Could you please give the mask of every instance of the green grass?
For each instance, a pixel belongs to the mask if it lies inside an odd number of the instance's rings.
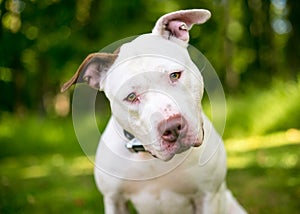
[[[272,89],[258,92],[252,91],[243,96],[228,97],[227,108],[228,115],[225,133],[225,144],[228,155],[228,171],[227,182],[229,187],[237,198],[250,213],[299,213],[300,207],[300,143],[299,88],[299,84],[293,83],[276,83]],[[37,116],[31,116],[21,119],[11,115],[1,114],[0,122],[0,213],[103,213],[103,205],[102,198],[95,185],[93,175],[93,165],[82,151],[75,135],[71,118],[41,118]]]
[[[21,164],[15,164],[13,167],[14,161],[12,160],[7,160],[1,163],[1,169],[2,173],[1,178],[1,192],[0,190],[1,202],[0,209],[1,213],[62,213],[66,212],[75,213],[96,213],[97,210],[101,212],[102,206],[101,196],[96,190],[93,180],[91,168],[83,172],[81,171],[74,174],[66,164],[72,164],[72,159],[66,160],[63,166],[53,166],[51,162],[53,157],[49,156],[47,160],[43,157],[37,157],[36,160],[39,164],[32,164],[32,158],[23,159]],[[6,164],[12,167],[8,173]],[[41,159],[45,159],[44,163]]]
[[[287,131],[263,136],[257,136],[244,139],[228,139],[225,143],[227,149],[228,159],[228,185],[235,194],[239,200],[246,208],[251,213],[298,213],[300,206],[299,202],[300,196],[300,130],[291,129]]]
[[[16,124],[13,118],[6,118],[5,123],[0,124],[2,129],[6,126],[12,127],[10,131],[1,132],[0,137],[1,148],[6,148],[6,151],[1,150],[0,167],[0,213],[61,213],[67,211],[71,213],[101,213],[103,209],[102,198],[95,187],[93,176],[93,165],[87,157],[83,155],[74,135],[71,119],[64,120],[58,119],[47,121],[33,117]],[[279,132],[268,135],[236,139],[227,139],[225,143],[228,154],[228,174],[227,179],[229,188],[250,213],[297,213],[300,209],[299,199],[300,195],[300,148],[300,130],[291,129],[284,132]],[[59,140],[53,140],[52,134],[58,136]],[[51,135],[47,135],[50,129]],[[39,136],[41,132],[44,136]],[[13,128],[10,124],[14,124]]]
[[[53,119],[47,120],[34,117],[18,120],[16,118],[6,116],[1,122],[0,142],[1,146],[0,161],[0,213],[61,213],[65,212],[74,213],[96,213],[103,210],[102,201],[102,197],[96,189],[93,177],[93,165],[87,157],[83,154],[74,134],[71,120]]]

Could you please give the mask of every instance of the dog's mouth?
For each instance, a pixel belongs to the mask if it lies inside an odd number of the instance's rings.
[[[198,147],[202,144],[202,140],[197,139],[190,137],[186,136],[184,137],[178,138],[177,141],[173,142],[166,141],[162,140],[161,141],[157,147],[153,146],[154,147],[150,146],[150,147],[145,146],[147,152],[148,152],[154,157],[160,159],[164,161],[168,161],[172,159],[175,155],[182,153],[188,150],[193,147]]]
[[[167,141],[163,137],[159,140],[161,141],[152,142],[154,143],[144,145],[136,138],[132,134],[125,130],[124,129],[124,133],[125,137],[129,140],[126,145],[127,148],[133,152],[147,152],[156,158],[161,159],[166,161],[171,159],[174,155],[179,154],[187,150],[192,147],[197,147],[201,145],[201,141],[197,139],[195,139],[193,134],[187,135],[189,134],[180,135],[173,139],[173,137],[169,137]]]
[[[149,135],[138,135],[141,133],[134,133],[138,137],[136,138],[131,134],[125,132],[125,136],[128,135],[126,138],[130,140],[134,144],[126,144],[126,147],[136,152],[142,151],[147,152],[156,158],[166,161],[170,160],[177,154],[183,153],[188,150],[192,147],[199,147],[202,143],[204,134],[203,133],[203,124],[197,127],[197,124],[190,122],[184,117],[180,114],[176,114],[166,119],[162,120],[154,126],[156,131],[152,132],[149,132]],[[137,144],[134,143],[135,139],[139,143]]]
[[[204,136],[203,128],[203,124],[198,127],[193,126],[191,122],[190,124],[182,115],[177,114],[172,116],[167,119],[161,121],[157,126],[157,131],[156,135],[151,137],[152,140],[157,139],[156,141],[152,141],[152,143],[145,145],[143,145],[146,151],[150,153],[154,157],[160,159],[164,161],[169,161],[177,154],[183,153],[193,147],[198,147],[202,144]]]

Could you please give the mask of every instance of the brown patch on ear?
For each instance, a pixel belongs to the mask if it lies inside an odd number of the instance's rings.
[[[120,47],[118,47],[113,53],[118,55],[120,51]]]
[[[91,86],[91,87],[99,89],[99,83],[101,75],[102,72],[106,72],[114,62],[118,55],[117,54],[101,53],[93,53],[89,55],[86,58],[79,67],[76,72],[70,80],[65,83],[64,84],[61,88],[61,92],[64,92],[74,84],[79,83],[85,82]]]

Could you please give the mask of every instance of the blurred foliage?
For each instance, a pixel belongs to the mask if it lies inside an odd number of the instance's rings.
[[[243,136],[247,136],[258,135],[275,132],[288,129],[289,128],[295,128],[300,129],[300,124],[299,120],[300,116],[300,92],[300,80],[297,85],[293,81],[285,82],[279,80],[275,80],[271,85],[271,89],[262,90],[261,88],[258,92],[257,88],[248,88],[247,93],[236,96],[228,95],[227,98],[227,119],[224,137],[236,136],[234,137]]]
[[[132,0],[128,1],[114,0],[99,1],[91,0],[75,0],[71,1],[53,0],[0,0],[0,88],[1,92],[0,103],[0,110],[21,114],[32,111],[42,114],[63,115],[68,113],[68,107],[69,94],[59,95],[59,88],[73,73],[88,53],[97,51],[109,44],[120,39],[142,33],[150,32],[156,20],[165,13],[179,9],[194,8],[206,8],[212,11],[212,18],[205,24],[199,27],[194,27],[191,32],[191,44],[202,51],[211,62],[217,71],[226,90],[232,93],[237,93],[252,84],[259,88],[268,86],[271,79],[296,80],[300,69],[299,12],[300,2],[295,0],[274,0],[270,1],[254,0],[233,1],[225,0],[215,0],[211,1],[199,0],[184,1],[176,0]]]

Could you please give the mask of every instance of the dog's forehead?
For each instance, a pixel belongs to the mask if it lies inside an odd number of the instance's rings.
[[[111,94],[116,94],[114,93],[120,89],[117,88],[123,87],[124,84],[128,84],[133,79],[137,85],[150,84],[146,81],[159,81],[162,73],[163,74],[167,72],[183,70],[191,61],[187,49],[175,43],[158,36],[150,34],[146,34],[141,36],[140,36],[131,42],[124,44],[120,49],[119,55],[118,57],[109,71],[105,83],[105,91]]]
[[[120,49],[119,55],[115,63],[116,64],[134,57],[142,56],[147,55],[164,57],[181,63],[186,65],[186,61],[190,59],[187,49],[171,41],[164,39],[163,37],[151,34],[145,34],[138,37],[132,41],[123,45]]]

